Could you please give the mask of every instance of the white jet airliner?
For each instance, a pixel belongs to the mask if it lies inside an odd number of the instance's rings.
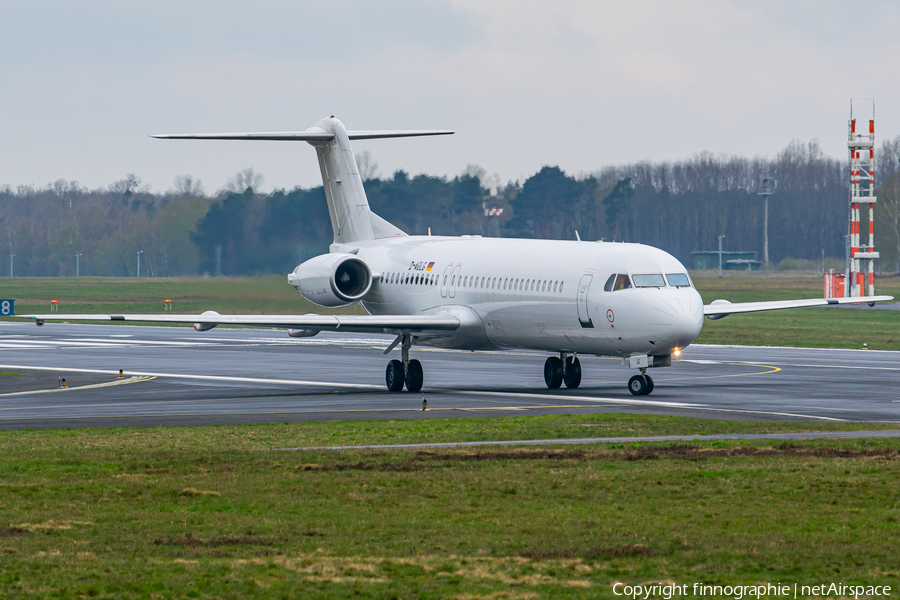
[[[267,140],[305,141],[316,148],[334,236],[329,253],[307,260],[288,275],[288,282],[305,298],[326,308],[360,304],[368,314],[360,316],[292,315],[222,315],[211,310],[198,315],[30,315],[41,326],[45,320],[97,320],[190,323],[200,332],[222,324],[284,328],[294,337],[314,336],[323,330],[389,334],[396,336],[384,354],[400,346],[401,359],[388,362],[385,382],[390,391],[420,391],[424,380],[423,365],[409,354],[414,344],[465,350],[527,349],[551,352],[544,365],[544,378],[548,388],[579,387],[583,375],[578,354],[622,357],[630,368],[640,370],[627,383],[632,395],[647,395],[655,388],[647,368],[671,366],[672,357],[694,341],[700,333],[704,316],[714,320],[731,314],[789,308],[891,300],[890,296],[739,303],[718,300],[705,307],[685,268],[676,258],[659,249],[640,244],[496,238],[427,236],[410,236],[370,211],[349,140],[453,134],[449,131],[349,131],[332,115],[303,132],[157,135],[152,137],[170,139]]]

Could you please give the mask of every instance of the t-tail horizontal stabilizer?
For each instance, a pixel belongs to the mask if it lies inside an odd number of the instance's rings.
[[[195,139],[220,140],[290,141],[325,142],[334,139],[334,134],[329,132],[312,128],[305,131],[295,132],[226,133],[172,134],[157,134],[149,136],[158,139]],[[448,135],[456,133],[450,130],[376,130],[374,131],[347,131],[349,140],[360,140],[390,138],[413,137]]]
[[[162,139],[247,140],[266,141],[306,141],[316,148],[334,236],[333,252],[342,251],[341,245],[361,241],[407,235],[402,231],[370,212],[364,188],[350,144],[350,140],[448,135],[455,132],[448,130],[413,130],[347,131],[341,121],[332,117],[321,120],[305,131],[290,132],[184,134],[158,134],[150,137]]]

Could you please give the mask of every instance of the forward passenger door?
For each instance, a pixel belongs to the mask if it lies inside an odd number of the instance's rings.
[[[577,290],[577,297],[576,302],[578,317],[582,328],[593,328],[594,326],[589,314],[587,299],[588,299],[588,293],[592,279],[592,274],[585,274],[582,277]]]

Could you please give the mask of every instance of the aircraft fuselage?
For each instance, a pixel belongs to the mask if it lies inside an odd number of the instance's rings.
[[[627,357],[633,354],[665,355],[689,345],[699,334],[703,317],[703,301],[693,285],[669,286],[673,274],[687,276],[687,270],[678,260],[662,250],[640,244],[468,237],[409,236],[340,245],[342,251],[353,251],[370,266],[375,276],[371,290],[360,304],[372,315],[454,313],[464,325],[451,336],[421,337],[417,342],[445,348],[474,349],[517,348]],[[628,275],[631,288],[607,291],[603,288],[613,274]],[[662,276],[659,286],[638,286],[643,274]]]

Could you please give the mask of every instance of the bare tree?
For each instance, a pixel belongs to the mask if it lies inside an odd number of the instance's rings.
[[[174,195],[185,197],[198,197],[204,195],[202,184],[202,180],[193,178],[190,174],[186,175],[179,175],[175,177],[174,184]]]
[[[370,151],[364,151],[355,155],[356,160],[361,179],[364,181],[375,179],[378,177],[378,171],[379,165],[374,159]]]
[[[225,190],[236,193],[242,193],[249,189],[253,192],[258,191],[263,184],[264,180],[264,176],[256,172],[252,167],[248,167],[239,172],[232,177],[226,185]]]
[[[151,185],[145,184],[141,178],[132,173],[128,173],[123,179],[114,182],[109,186],[109,190],[114,193],[120,194],[125,198],[137,193],[149,193]]]

